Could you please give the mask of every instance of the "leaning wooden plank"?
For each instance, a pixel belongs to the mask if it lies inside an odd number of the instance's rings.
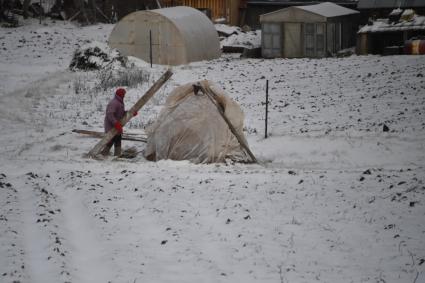
[[[199,86],[204,94],[205,93],[212,103],[216,106],[218,111],[222,117],[229,127],[229,128],[233,134],[237,139],[239,143],[246,152],[250,157],[253,163],[258,163],[258,162],[254,155],[251,151],[248,146],[239,134],[234,127],[231,122],[224,113],[223,109],[222,108],[218,102],[216,98],[216,94],[214,92],[209,86],[207,81],[202,81],[199,85]]]
[[[79,129],[73,129],[72,132],[82,134],[90,135],[94,136],[103,137],[105,133],[100,131],[96,131]],[[123,136],[133,137],[140,138],[145,138],[147,137],[146,134],[140,133],[133,133],[125,132],[127,133],[123,133]]]
[[[105,133],[96,131],[86,130],[73,129],[72,132],[73,132],[90,136],[91,137],[99,138],[103,138],[105,135]],[[122,135],[122,139],[125,140],[132,141],[147,142],[147,138],[139,136],[134,134],[125,133]]]
[[[125,115],[120,121],[121,125],[123,126],[135,115],[133,114],[140,110],[147,102],[161,87],[172,75],[172,72],[169,68],[141,98],[137,101],[135,105],[127,111]],[[107,132],[105,136],[91,149],[87,155],[89,157],[95,157],[100,154],[100,153],[105,147],[113,138],[119,132],[114,128]]]

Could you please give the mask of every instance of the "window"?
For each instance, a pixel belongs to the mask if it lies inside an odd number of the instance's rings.
[[[314,57],[315,55],[315,39],[314,24],[310,23],[306,23],[305,26],[305,43],[304,41],[305,47],[305,55],[309,57]]]
[[[305,56],[310,57],[321,57],[325,56],[325,23],[304,23],[304,44]]]
[[[277,57],[281,57],[281,25],[278,23],[263,23],[262,31],[263,30],[262,39],[263,49],[262,47],[264,57],[272,58]]]
[[[320,23],[316,24],[316,56],[320,57],[324,57],[325,53],[325,33],[324,31],[325,27],[323,23]]]

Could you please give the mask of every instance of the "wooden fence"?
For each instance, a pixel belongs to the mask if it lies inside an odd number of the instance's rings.
[[[163,0],[161,2],[164,7],[181,6],[188,6],[199,9],[209,9],[211,12],[211,18],[214,20],[221,18],[229,18],[229,8],[228,0]]]

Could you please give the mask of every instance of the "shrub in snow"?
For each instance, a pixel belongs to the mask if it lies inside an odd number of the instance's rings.
[[[127,62],[127,58],[121,55],[118,50],[110,48],[107,44],[98,42],[92,42],[81,47],[75,51],[71,62],[69,68],[74,71],[79,70],[97,70],[106,68],[111,67],[112,69],[117,68],[125,67]]]
[[[126,69],[123,68],[119,69],[108,68],[99,71],[97,75],[97,80],[98,82],[96,86],[96,90],[106,90],[110,88],[114,88],[120,86],[135,87],[145,82],[148,82],[149,78],[149,72],[139,68],[133,66],[132,68]]]

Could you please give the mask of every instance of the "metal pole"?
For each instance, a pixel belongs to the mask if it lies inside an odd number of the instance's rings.
[[[39,24],[43,23],[42,22],[42,12],[43,10],[42,5],[42,1],[41,0],[39,1],[40,9]]]
[[[150,63],[152,69],[152,32],[150,29],[149,34],[150,50]]]
[[[268,134],[268,103],[269,99],[268,98],[269,82],[270,81],[266,80],[266,100],[265,107],[266,105],[265,116],[265,139],[267,138]]]

